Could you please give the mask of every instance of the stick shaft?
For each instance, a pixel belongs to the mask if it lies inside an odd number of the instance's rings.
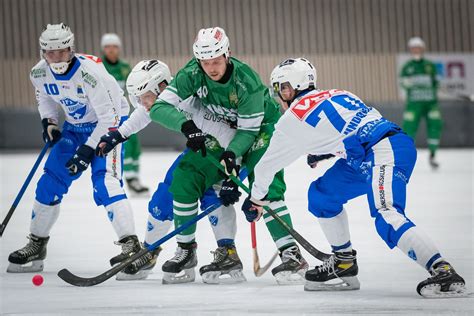
[[[2,236],[5,229],[13,214],[15,210],[22,198],[24,194],[39,166],[47,151],[50,146],[50,142],[47,142],[40,153],[28,175],[20,190],[15,199],[7,214],[0,227],[0,237]]]

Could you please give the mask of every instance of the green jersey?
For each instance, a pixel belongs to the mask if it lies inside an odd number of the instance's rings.
[[[424,59],[419,60],[409,60],[403,67],[400,74],[401,86],[406,90],[407,102],[437,102],[437,97],[438,81],[436,77],[436,67],[431,61]]]
[[[194,57],[187,65],[178,72],[173,80],[156,102],[150,112],[151,119],[175,131],[180,131],[182,124],[187,120],[184,114],[178,112],[176,108],[181,101],[193,96],[198,97],[202,105],[215,115],[216,120],[228,122],[231,127],[236,128],[237,132],[227,148],[238,156],[242,156],[251,147],[260,131],[261,126],[267,124],[275,124],[281,116],[278,103],[270,96],[268,88],[263,84],[258,74],[244,63],[234,58],[230,58],[233,68],[229,79],[225,83],[214,81],[207,76]]]
[[[131,67],[128,63],[124,61],[119,59],[116,63],[110,63],[105,57],[102,57],[102,61],[108,73],[112,75],[118,83],[122,89],[126,94],[125,83],[126,85],[126,80],[128,76],[131,71]]]

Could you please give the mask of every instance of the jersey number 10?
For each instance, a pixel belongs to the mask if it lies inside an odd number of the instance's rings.
[[[44,84],[45,92],[49,95],[57,95],[59,94],[59,90],[57,85],[55,84],[46,84],[46,83]]]

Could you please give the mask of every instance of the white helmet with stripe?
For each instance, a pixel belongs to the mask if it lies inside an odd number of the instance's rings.
[[[217,27],[210,28],[202,29],[198,32],[197,36],[193,45],[193,52],[196,59],[201,60],[206,60],[215,58],[223,55],[228,58],[229,52],[229,40],[223,28]]]
[[[69,48],[71,53],[70,59],[67,62],[51,63],[49,65],[52,71],[58,74],[64,73],[67,69],[70,61],[74,53],[74,35],[69,27],[63,23],[58,24],[48,24],[46,28],[42,32],[39,39],[39,43],[41,52],[41,57],[46,51],[64,49]]]
[[[281,90],[281,84],[288,82],[294,90],[302,91],[312,87],[312,88],[316,88],[317,78],[317,72],[315,66],[313,65],[307,60],[303,58],[289,58],[282,62],[274,68],[271,74],[271,83],[275,93],[279,93]]]
[[[168,85],[172,79],[169,67],[164,63],[158,60],[143,60],[136,64],[127,78],[126,85],[130,100],[135,107],[139,101],[139,97],[148,91],[152,92],[156,95],[160,95],[160,86],[163,84]]]

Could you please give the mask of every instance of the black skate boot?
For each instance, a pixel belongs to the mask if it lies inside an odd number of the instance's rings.
[[[128,187],[133,195],[136,196],[148,196],[149,190],[149,188],[142,185],[138,178],[129,178],[131,179],[126,179],[126,180]]]
[[[158,248],[145,254],[134,261],[118,274],[116,280],[139,280],[146,279],[156,264],[157,257],[163,248],[159,247]]]
[[[222,282],[243,282],[247,280],[242,272],[243,266],[236,250],[235,245],[229,245],[227,246],[218,247],[215,251],[211,251],[214,255],[214,260],[210,264],[202,266],[199,271],[204,283],[213,284],[218,284]],[[231,278],[220,278],[221,276],[225,276],[227,275]]]
[[[306,282],[304,288],[307,291],[338,290],[356,290],[360,289],[360,284],[357,277],[358,269],[355,249],[351,252],[336,252],[328,259],[324,261],[322,265],[318,266],[311,270],[308,270],[305,275]]]
[[[449,263],[445,261],[441,261],[433,266],[429,271],[432,276],[418,284],[417,289],[418,294],[427,298],[438,298],[459,297],[466,296],[465,280],[459,275],[456,272]]]
[[[293,245],[285,249],[280,252],[281,264],[272,269],[272,273],[276,279],[277,283],[281,285],[290,284],[304,284],[304,276],[308,268],[308,264],[302,256],[300,251],[297,245]]]
[[[436,160],[435,158],[435,154],[433,153],[431,153],[429,159],[429,163],[432,169],[435,170],[439,168],[439,164]]]
[[[16,273],[39,272],[43,271],[44,266],[42,261],[46,258],[47,252],[47,244],[49,240],[49,237],[42,238],[31,234],[27,237],[29,241],[26,246],[16,251],[12,252],[9,256],[8,260],[10,263],[7,269],[7,272],[12,273]],[[31,265],[26,265],[31,262]]]
[[[164,263],[162,267],[162,271],[164,272],[162,283],[165,284],[172,284],[194,282],[195,278],[195,273],[194,269],[197,265],[197,258],[196,253],[197,245],[194,241],[193,243],[179,243],[174,257]]]
[[[122,252],[118,255],[110,259],[110,265],[113,266],[120,263],[125,260],[132,255],[142,249],[142,247],[136,235],[133,235],[122,238],[119,242],[113,242],[117,245],[120,245],[122,248]]]

